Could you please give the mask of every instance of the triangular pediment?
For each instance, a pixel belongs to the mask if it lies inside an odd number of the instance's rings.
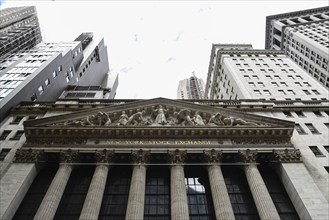
[[[189,130],[190,135],[196,134],[193,130],[198,131],[202,130],[209,135],[209,131],[214,131],[213,135],[220,134],[220,130],[227,130],[230,132],[234,130],[244,130],[248,133],[252,130],[282,130],[278,134],[285,130],[289,130],[292,134],[293,123],[287,121],[256,115],[254,115],[243,112],[192,103],[188,101],[180,100],[174,100],[162,98],[155,98],[155,99],[136,101],[123,104],[85,110],[72,113],[54,116],[24,122],[25,130],[31,132],[26,132],[28,136],[33,134],[32,130],[39,129],[44,129],[39,135],[49,133],[44,130],[51,130],[52,135],[56,135],[58,130],[71,130],[70,135],[78,134],[80,130],[93,130],[94,134],[102,130],[102,133],[107,130],[116,131],[112,134],[118,134],[119,129],[121,131],[135,130],[135,135],[137,130],[145,129],[158,130]],[[168,134],[171,132],[165,131],[164,134]],[[105,132],[107,135],[111,132]]]

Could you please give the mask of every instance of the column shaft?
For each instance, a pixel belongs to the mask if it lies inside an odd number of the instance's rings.
[[[226,186],[222,172],[221,167],[217,165],[209,165],[208,168],[208,173],[211,190],[213,201],[216,217],[217,220],[233,220],[235,219],[233,210],[231,204],[230,200]]]
[[[51,184],[48,189],[46,194],[42,201],[42,202],[34,218],[36,220],[44,220],[53,219],[63,194],[69,178],[72,171],[72,165],[65,164],[61,164],[63,165],[60,165],[58,170]]]
[[[280,217],[271,198],[269,193],[261,176],[256,165],[247,165],[243,168],[245,168],[245,172],[248,183],[253,197],[260,217],[263,220],[271,220],[280,219]]]
[[[125,220],[139,220],[143,219],[144,215],[144,206],[145,194],[146,172],[146,166],[144,165],[134,165],[131,182],[129,193],[128,203],[127,208]]]
[[[189,215],[187,199],[186,188],[184,178],[184,169],[182,165],[172,165],[171,168],[171,219],[174,220],[187,220],[189,219]]]
[[[83,207],[82,211],[80,215],[80,220],[97,220],[100,210],[101,206],[107,178],[109,169],[108,165],[97,165],[87,194]]]

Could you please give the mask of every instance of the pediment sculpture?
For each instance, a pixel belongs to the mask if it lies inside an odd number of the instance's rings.
[[[265,124],[261,124],[245,120],[241,118],[223,115],[219,112],[213,114],[192,110],[186,108],[170,110],[160,105],[148,109],[138,110],[134,113],[130,110],[128,114],[124,111],[112,113],[108,113],[99,111],[98,113],[82,118],[59,123],[51,124],[54,126],[62,125],[79,126],[104,126],[108,127],[119,126],[265,126]]]

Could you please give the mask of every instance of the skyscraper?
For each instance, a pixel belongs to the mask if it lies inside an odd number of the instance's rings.
[[[19,7],[7,8],[0,11],[0,57],[17,52],[23,49],[30,49],[42,41],[42,39],[39,25],[35,7],[33,6],[27,6],[25,7]]]
[[[107,52],[107,48],[103,40],[93,36],[93,33],[82,33],[75,41],[69,42],[43,42],[28,50],[23,50],[8,57],[4,57],[0,59],[2,69],[0,75],[0,82],[1,90],[0,97],[1,111],[0,120],[2,120],[11,108],[15,106],[22,101],[45,101],[56,100],[67,87],[69,85],[91,86],[96,85],[100,85],[107,76],[109,72],[109,68]]]
[[[182,80],[179,81],[179,83],[177,91],[177,99],[202,99],[204,96],[204,83],[203,79],[199,78],[201,79],[197,78],[194,74],[190,78]]]
[[[244,102],[243,100],[253,100],[256,102],[262,102],[269,109],[255,113],[272,117],[293,121],[295,124],[295,130],[291,140],[295,148],[300,150],[305,164],[315,181],[317,185],[328,199],[329,192],[328,181],[328,139],[329,135],[328,128],[328,98],[329,94],[327,89],[319,82],[315,80],[281,51],[271,50],[258,50],[250,48],[242,48],[235,44],[229,45],[222,45],[213,45],[212,51],[216,51],[216,56],[211,56],[210,65],[212,66],[208,74],[206,94],[209,99],[222,100],[220,99],[229,100],[238,105]]]
[[[250,46],[242,48],[241,45],[234,44],[230,45],[224,44],[222,45],[213,45],[212,51],[216,50],[216,55],[211,56],[210,64],[211,70],[208,74],[206,89],[206,97],[210,99],[247,99],[280,100],[326,100],[329,92],[299,66],[290,59],[283,51],[269,50],[258,50],[254,49]]]
[[[266,17],[266,37],[265,48],[268,49],[282,50],[297,64],[327,88],[329,88],[329,68],[328,64],[329,60],[329,42],[328,38],[329,26],[329,7],[322,7],[307,10],[291,12],[282,14],[271,15]]]

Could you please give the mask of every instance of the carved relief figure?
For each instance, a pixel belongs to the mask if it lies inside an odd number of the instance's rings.
[[[218,112],[216,114],[212,115],[208,122],[208,125],[224,125],[223,121],[222,120],[223,116]]]
[[[230,117],[226,117],[222,119],[223,123],[226,125],[232,126],[243,125],[250,125],[257,126],[258,124],[252,122],[248,122],[244,120],[239,118]]]
[[[204,121],[203,120],[198,111],[196,111],[194,116],[193,119],[194,123],[197,125],[205,125]]]
[[[194,124],[191,118],[190,117],[190,110],[186,109],[183,109],[181,110],[177,113],[176,118],[175,124],[186,125],[194,125]]]
[[[138,125],[142,124],[143,120],[144,121],[142,116],[146,113],[145,112],[144,109],[142,112],[138,112],[130,116],[126,124],[127,125]]]
[[[119,118],[118,123],[117,121],[117,126],[124,125],[126,125],[128,121],[129,118],[128,117],[126,113],[124,112],[126,111],[122,111],[122,113],[120,117]]]
[[[156,109],[152,112],[156,114],[157,114],[155,120],[154,119],[154,124],[158,124],[163,125],[167,124],[166,114],[168,110],[165,109],[161,106],[163,105],[159,105],[158,109]]]

